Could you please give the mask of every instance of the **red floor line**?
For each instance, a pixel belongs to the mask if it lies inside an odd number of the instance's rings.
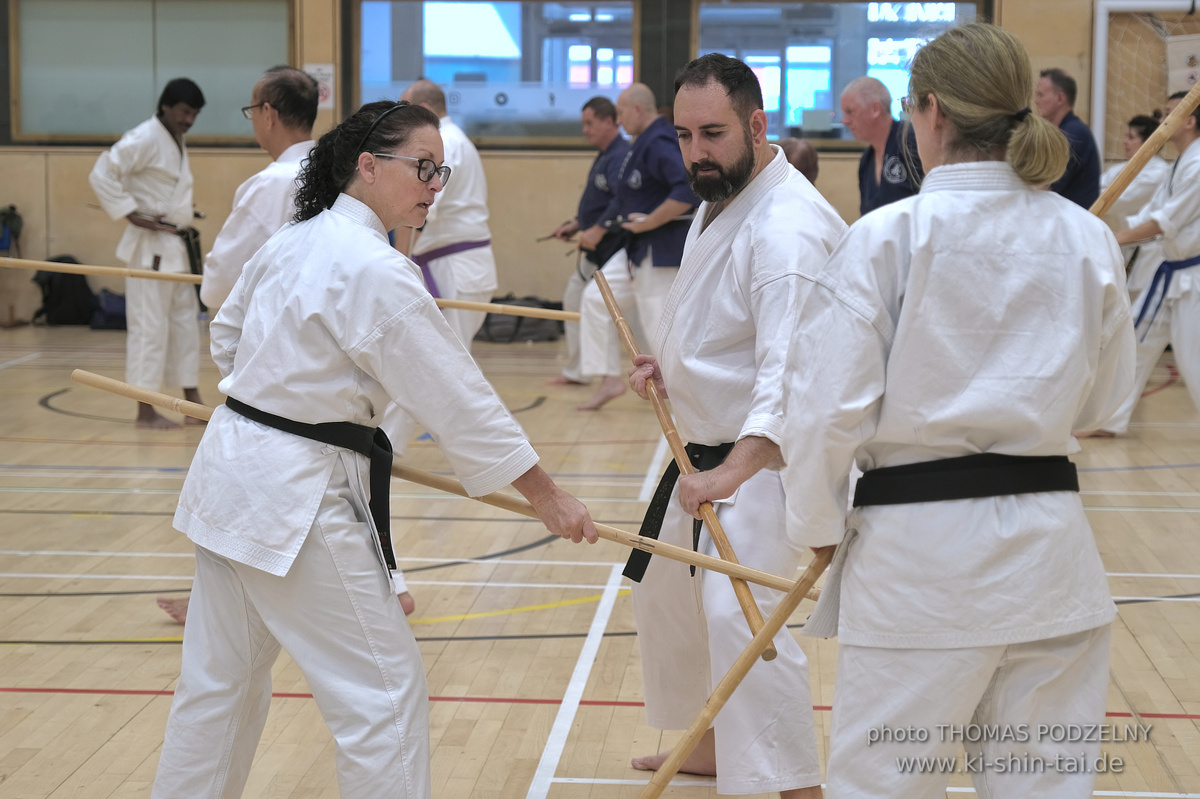
[[[175,692],[167,690],[96,689],[22,687],[0,687],[0,693],[59,694],[131,696],[171,696]],[[475,703],[550,705],[561,705],[560,699],[542,698],[471,697],[459,696],[430,696],[430,702],[452,702]],[[580,705],[603,707],[644,707],[642,702],[600,700],[581,700]],[[1144,719],[1167,719],[1200,720],[1200,714],[1138,713],[1136,717]],[[274,692],[272,698],[294,698],[311,699],[314,695],[307,693]],[[1132,718],[1136,715],[1131,712],[1113,711],[1105,714],[1110,718]],[[832,710],[832,706],[813,706],[814,711],[827,712]]]

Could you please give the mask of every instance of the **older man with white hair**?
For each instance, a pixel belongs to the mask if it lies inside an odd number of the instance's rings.
[[[903,123],[891,116],[891,94],[885,85],[875,78],[864,76],[851,81],[842,92],[840,103],[844,124],[855,139],[869,144],[861,158],[859,169],[860,215],[865,215],[876,208],[917,193],[924,174],[918,157],[915,139],[911,133],[906,147]]]

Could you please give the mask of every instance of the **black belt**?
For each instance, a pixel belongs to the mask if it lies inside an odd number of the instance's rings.
[[[946,459],[877,469],[866,472],[856,484],[853,507],[918,503],[1057,491],[1080,491],[1076,468],[1067,456],[1018,456],[990,453],[983,453]]]
[[[680,474],[677,462],[673,459],[667,467],[652,498],[638,534],[648,538],[658,539],[673,490]],[[688,443],[685,450],[693,467],[698,471],[707,471],[717,467],[723,462],[733,447],[732,442],[712,446]],[[623,571],[624,576],[635,582],[641,582],[652,555],[641,550],[633,550]],[[693,520],[693,549],[698,548],[701,529],[703,524],[701,520]],[[691,575],[695,576],[695,567],[691,566]]]
[[[330,422],[314,424],[298,422],[251,407],[231,397],[227,397],[225,404],[229,409],[251,420],[272,428],[311,440],[351,450],[370,458],[370,491],[369,508],[375,524],[385,561],[389,569],[396,569],[396,562],[391,542],[389,504],[392,449],[389,439],[383,430],[349,422]]]

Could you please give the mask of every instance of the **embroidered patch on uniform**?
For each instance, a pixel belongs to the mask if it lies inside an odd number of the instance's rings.
[[[597,189],[604,192],[608,192],[609,188],[607,179],[605,174],[601,172],[596,174],[594,182]]]
[[[889,183],[894,184],[900,184],[906,182],[908,177],[906,167],[902,158],[898,156],[893,155],[887,157],[882,171],[884,179]]]
[[[627,182],[629,187],[636,190],[641,188],[642,182],[642,178],[640,170],[636,169],[631,172]]]

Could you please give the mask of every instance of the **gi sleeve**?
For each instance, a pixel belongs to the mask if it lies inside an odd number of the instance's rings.
[[[115,222],[138,210],[137,202],[124,185],[128,176],[148,166],[154,155],[154,143],[131,132],[123,136],[113,147],[100,155],[89,176],[89,181],[102,207]]]
[[[878,269],[887,265],[872,262],[887,248],[872,247],[852,230],[837,248],[804,303],[790,343],[786,370],[784,434],[781,449],[787,464],[785,479],[788,512],[787,535],[801,545],[816,547],[840,543],[844,535],[850,469],[859,446],[872,437],[877,429],[894,326],[882,297],[863,294],[850,295],[826,277],[847,270]],[[862,286],[871,289],[871,281],[862,281]]]
[[[387,320],[346,350],[358,366],[380,383],[393,401],[428,431],[471,496],[489,494],[509,484],[537,463],[539,458],[516,423],[427,293],[418,296],[397,311],[393,305]],[[375,293],[382,308],[399,294],[382,288]],[[371,309],[363,309],[367,319]]]
[[[208,307],[217,307],[224,303],[246,264],[263,244],[276,232],[274,222],[268,223],[259,217],[255,201],[256,195],[251,177],[236,193],[232,210],[213,243],[212,249],[205,258],[199,299]]]
[[[1195,235],[1181,237],[1183,230],[1200,221],[1200,164],[1192,163],[1181,167],[1172,181],[1169,195],[1160,197],[1152,210],[1141,215],[1158,223],[1163,232],[1163,244],[1167,257],[1172,260],[1179,260],[1196,254],[1193,248]]]
[[[1100,428],[1118,409],[1134,388],[1134,375],[1137,357],[1135,336],[1132,326],[1130,306],[1124,278],[1124,268],[1119,248],[1110,235],[1109,250],[1113,279],[1105,284],[1104,291],[1100,344],[1093,383],[1078,412],[1073,430],[1090,430]]]

